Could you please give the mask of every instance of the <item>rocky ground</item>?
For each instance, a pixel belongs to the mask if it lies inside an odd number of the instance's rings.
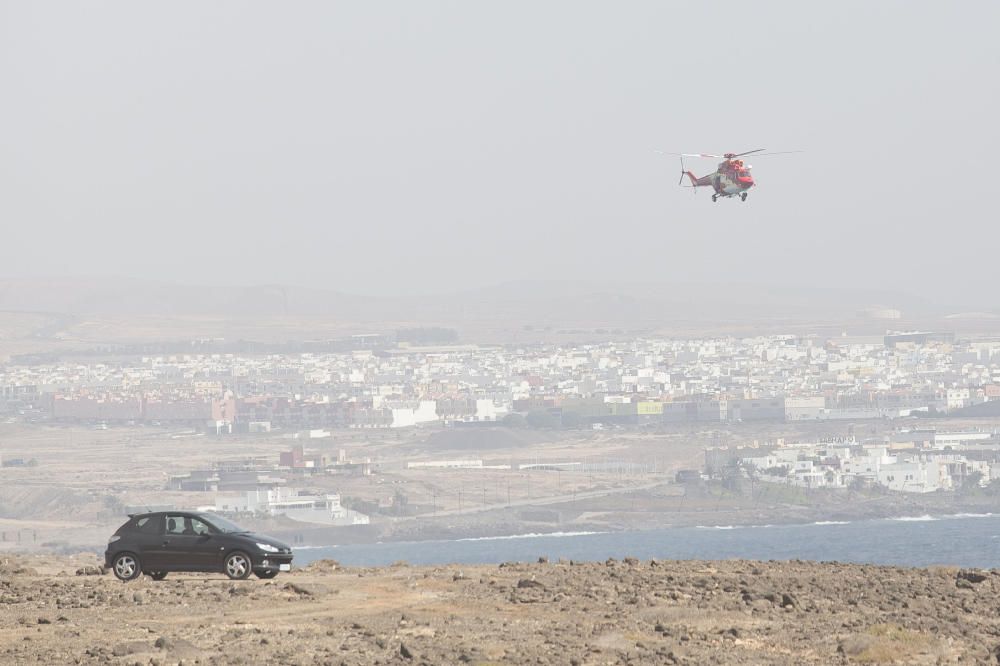
[[[546,562],[492,566],[411,567],[402,563],[385,569],[342,568],[327,559],[270,580],[230,581],[220,576],[173,574],[159,583],[145,577],[125,585],[94,566],[92,557],[0,557],[0,663],[91,664],[580,664],[900,664],[999,663],[1000,652],[1000,570],[912,569],[831,563],[726,561],[719,562],[610,560],[605,563]]]

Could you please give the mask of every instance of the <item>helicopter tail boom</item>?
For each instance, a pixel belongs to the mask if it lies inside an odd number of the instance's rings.
[[[693,187],[712,186],[712,181],[711,176],[707,176],[699,178],[689,171],[682,171],[682,181],[685,174],[689,179]]]

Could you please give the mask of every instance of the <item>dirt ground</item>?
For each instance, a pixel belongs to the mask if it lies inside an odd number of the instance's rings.
[[[230,581],[221,576],[173,574],[159,583],[145,577],[123,584],[109,575],[79,575],[94,557],[25,556],[0,558],[0,663],[23,664],[480,664],[935,664],[996,663],[1000,655],[1000,571],[962,571],[955,569],[911,569],[830,563],[725,561],[697,562],[610,560],[605,563],[546,562],[492,566],[411,567],[402,563],[386,569],[342,568],[327,559],[270,580]]]

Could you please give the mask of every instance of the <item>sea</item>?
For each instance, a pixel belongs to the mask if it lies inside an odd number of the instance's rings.
[[[579,561],[599,561],[630,556],[642,559],[728,559],[832,561],[920,567],[934,565],[1000,569],[1000,513],[909,517],[854,521],[825,521],[806,524],[683,527],[636,531],[592,532],[562,532],[491,537],[296,548],[295,563],[300,566],[319,559],[334,559],[346,566],[385,566],[402,560],[412,565],[491,564],[506,562],[535,562],[541,557]]]

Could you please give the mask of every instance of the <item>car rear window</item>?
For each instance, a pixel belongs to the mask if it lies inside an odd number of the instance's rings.
[[[156,517],[146,516],[147,517],[142,517],[136,520],[135,527],[136,530],[142,533],[153,534],[159,532],[159,522]]]

